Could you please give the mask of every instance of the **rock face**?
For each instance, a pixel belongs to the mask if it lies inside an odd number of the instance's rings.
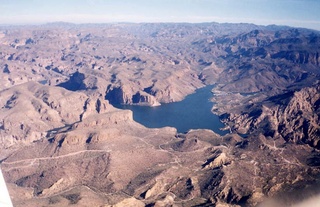
[[[319,125],[320,121],[319,117],[320,113],[319,109],[320,97],[320,88],[318,83],[316,86],[304,88],[299,91],[293,92],[293,91],[278,95],[267,99],[258,105],[251,106],[246,113],[238,114],[230,114],[225,121],[234,123],[232,129],[245,134],[258,130],[266,136],[283,139],[288,142],[308,144],[313,147],[319,149],[319,140],[320,136]]]
[[[0,27],[1,48],[0,60],[0,164],[15,206],[204,206],[257,206],[270,198],[285,206],[302,200],[306,197],[319,194],[319,122],[319,76],[319,32],[302,29],[274,26],[265,27],[248,24],[209,24],[123,24],[89,25],[57,24],[22,27]],[[179,135],[174,128],[149,129],[135,122],[131,111],[115,109],[111,104],[135,104],[152,106],[181,100],[198,88],[215,84],[213,112],[219,115],[231,132],[222,137],[209,130],[195,130]]]
[[[143,105],[156,106],[161,104],[156,100],[156,98],[155,97],[149,94],[144,91],[139,91],[135,93],[135,91],[131,89],[131,90],[126,87],[127,86],[122,86],[118,88],[112,88],[111,90],[111,84],[107,91],[105,98],[110,101],[111,104],[120,104],[118,103],[127,104],[136,104]]]

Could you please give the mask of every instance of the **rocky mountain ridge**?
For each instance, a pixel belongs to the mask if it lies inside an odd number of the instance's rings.
[[[59,85],[68,88],[67,83],[73,85],[72,90],[81,90],[106,96],[106,88],[119,90],[126,95],[116,102],[131,104],[135,102],[152,105],[158,102],[167,102],[178,101],[204,84],[227,83],[224,91],[243,92],[254,92],[267,89],[271,84],[276,86],[267,90],[283,89],[289,85],[301,81],[307,82],[318,78],[317,66],[319,61],[318,48],[318,32],[300,29],[264,27],[252,25],[212,24],[132,24],[78,26],[74,25],[53,27],[46,26],[24,29],[21,33],[18,28],[3,29],[2,45],[6,49],[1,53],[4,60],[1,64],[4,74],[1,88],[5,88],[31,80],[44,82],[50,85]],[[77,74],[83,74],[81,78],[73,79]],[[132,96],[143,96],[134,101]],[[48,48],[44,55],[41,48]],[[55,32],[49,28],[56,28]]]
[[[224,121],[232,123],[232,130],[239,131],[240,133],[247,134],[258,130],[265,135],[276,139],[280,138],[288,142],[293,142],[299,144],[308,144],[313,147],[319,149],[319,139],[320,135],[319,126],[320,121],[319,118],[320,111],[319,110],[320,97],[319,84],[312,87],[307,87],[295,92],[291,91],[286,93],[271,97],[262,102],[257,105],[253,105],[248,108],[247,111],[240,114],[230,114]]]

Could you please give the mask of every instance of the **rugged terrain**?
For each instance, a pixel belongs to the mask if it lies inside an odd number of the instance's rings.
[[[15,206],[254,206],[264,202],[277,202],[280,207],[319,194],[320,102],[319,70],[320,32],[311,30],[276,26],[258,26],[250,24],[116,24],[80,25],[56,23],[40,26],[0,27],[0,79],[0,117],[1,167]],[[231,133],[221,136],[209,130],[195,130],[181,135],[173,128],[149,129],[135,122],[131,111],[115,109],[111,104],[116,103],[154,106],[164,103],[179,101],[202,86],[215,84],[212,112],[218,114]]]

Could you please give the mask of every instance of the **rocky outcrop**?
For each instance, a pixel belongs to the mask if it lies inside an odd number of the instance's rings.
[[[143,105],[145,104],[151,106],[157,106],[161,104],[156,100],[156,98],[155,97],[145,92],[138,92],[132,96],[132,104],[136,104]]]
[[[16,144],[23,143],[27,144],[40,139],[46,136],[48,132],[57,131],[57,129],[72,125],[93,114],[105,113],[107,111],[112,111],[113,107],[106,101],[95,97],[90,98],[82,93],[73,93],[61,88],[45,86],[35,82],[29,82],[27,83],[13,87],[7,90],[0,92],[1,96],[0,105],[1,105],[0,126],[1,141],[2,145],[8,147]]]
[[[115,83],[108,85],[105,98],[113,104],[132,104],[143,105],[156,106],[162,103],[166,103],[180,101],[184,99],[184,97],[194,92],[198,88],[199,88],[205,85],[202,82],[198,77],[196,73],[191,71],[187,69],[180,70],[171,72],[168,74],[160,74],[164,76],[162,81],[153,80],[148,86],[142,87],[147,84],[151,80],[146,80],[146,82],[139,81],[135,82],[118,82],[114,81]]]
[[[277,130],[280,135],[287,141],[292,141],[298,143],[305,143],[311,146],[320,149],[320,129],[319,131],[320,115],[319,107],[320,99],[320,86],[318,85],[316,86],[303,89],[294,93],[293,96],[287,105],[288,106],[282,106],[280,112],[281,113],[274,115],[278,117],[279,123]]]
[[[282,94],[269,98],[262,103],[262,105],[252,106],[249,112],[241,114],[230,114],[226,121],[232,122],[232,129],[244,134],[247,134],[257,130],[268,136],[275,138],[281,138],[288,142],[308,144],[313,147],[319,149],[319,139],[320,135],[319,126],[320,121],[319,117],[320,113],[319,108],[320,98],[319,94],[320,90],[319,84],[312,87],[304,88],[299,91]]]
[[[111,90],[110,85],[107,91],[105,98],[112,104],[135,104],[139,105],[156,106],[160,105],[160,104],[156,99],[155,97],[143,91],[139,91],[135,93],[131,87],[130,90],[127,86],[123,86],[116,88],[112,88]]]
[[[320,60],[319,53],[320,52],[310,53],[307,51],[281,51],[271,55],[271,58],[276,59],[285,59],[291,61],[295,63],[302,64],[306,64],[311,63],[309,64],[319,65]]]
[[[64,88],[68,90],[75,91],[89,89],[91,88],[87,88],[84,84],[85,75],[81,73],[77,72],[73,74],[72,75],[68,81],[63,83],[56,85]]]

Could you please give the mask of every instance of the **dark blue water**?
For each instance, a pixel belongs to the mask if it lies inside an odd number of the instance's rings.
[[[133,111],[133,119],[138,122],[147,127],[152,128],[158,128],[167,126],[171,126],[176,128],[179,133],[184,133],[191,129],[210,129],[217,133],[224,136],[227,132],[219,129],[225,126],[220,122],[220,121],[217,115],[214,115],[211,110],[213,103],[208,100],[212,97],[211,89],[214,87],[212,86],[207,86],[197,90],[195,93],[188,96],[182,101],[178,102],[163,104],[160,106],[151,107],[147,106],[127,105],[115,105],[115,107],[122,109],[128,109]]]

